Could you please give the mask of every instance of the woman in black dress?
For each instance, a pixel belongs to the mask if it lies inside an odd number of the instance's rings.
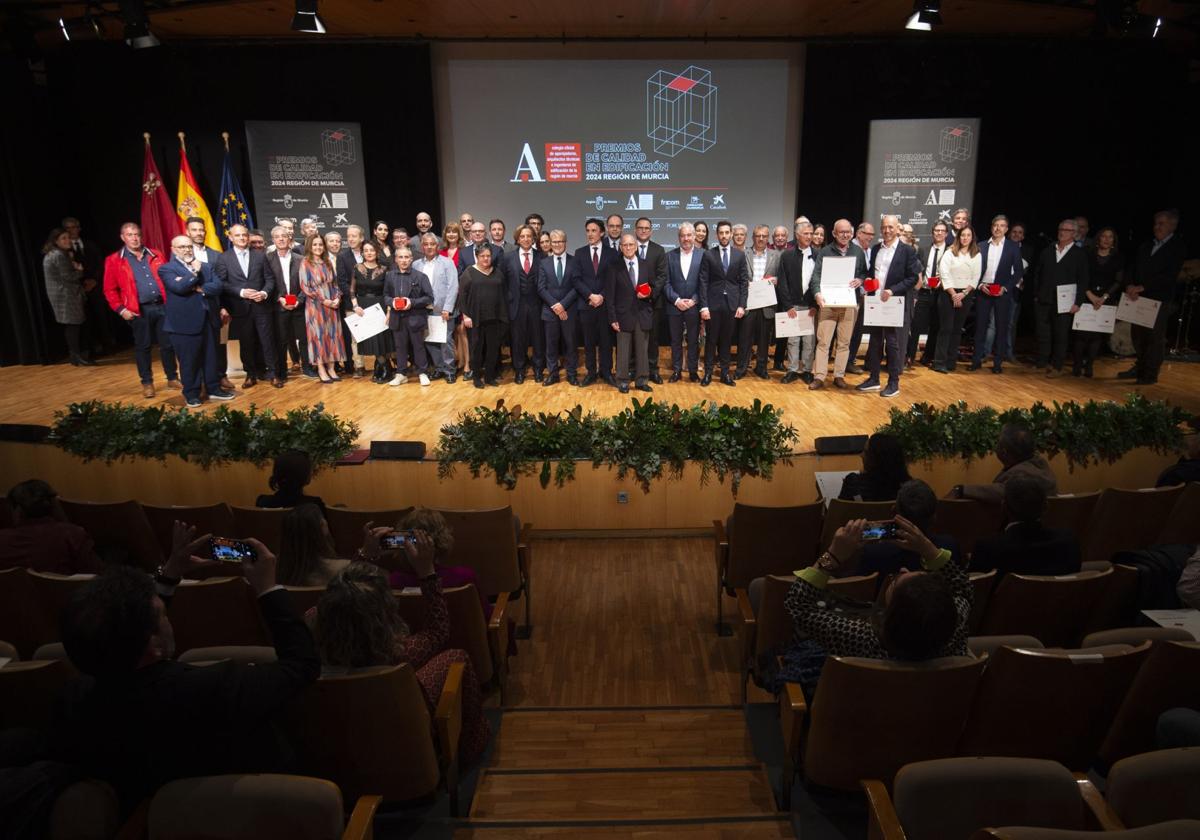
[[[475,247],[475,263],[464,272],[460,281],[459,298],[464,324],[468,331],[471,350],[471,367],[474,372],[474,386],[481,389],[486,385],[498,385],[499,360],[500,346],[509,318],[501,273],[493,268],[491,247],[486,243],[481,243]]]
[[[350,287],[351,304],[356,314],[362,315],[366,308],[378,304],[384,308],[383,286],[386,268],[380,264],[378,249],[373,241],[363,242],[361,253],[364,260],[353,269]],[[384,331],[357,344],[359,355],[375,357],[372,381],[379,385],[389,381],[394,373],[394,365],[392,358],[394,347],[390,330]]]
[[[708,241],[709,231],[707,223],[701,220],[697,220],[693,225],[695,236],[695,248],[702,253],[708,249]]]
[[[1085,293],[1088,303],[1097,309],[1104,305],[1116,305],[1119,301],[1120,290],[1123,286],[1123,259],[1118,251],[1115,230],[1106,226],[1097,233],[1092,244],[1087,246],[1089,267],[1089,284]],[[1097,332],[1078,330],[1074,332],[1073,362],[1072,375],[1091,378],[1093,374],[1093,364],[1107,335]]]

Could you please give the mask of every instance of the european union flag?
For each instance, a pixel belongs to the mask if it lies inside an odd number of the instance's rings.
[[[229,230],[231,226],[239,224],[250,228],[255,227],[251,211],[232,168],[229,150],[226,147],[221,185],[220,218],[221,235],[226,249],[232,248],[232,244],[229,239]]]

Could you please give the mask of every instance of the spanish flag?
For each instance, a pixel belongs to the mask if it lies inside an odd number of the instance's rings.
[[[206,231],[205,246],[218,251],[222,250],[218,233],[211,214],[198,188],[187,158],[184,134],[180,131],[180,170],[177,193],[176,210],[181,226],[186,229],[186,220],[193,217],[204,219]]]

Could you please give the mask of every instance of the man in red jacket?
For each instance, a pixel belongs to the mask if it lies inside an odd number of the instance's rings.
[[[119,230],[124,246],[105,259],[103,286],[105,297],[110,307],[128,323],[133,333],[136,362],[145,397],[150,398],[155,395],[151,359],[151,344],[157,338],[168,389],[181,390],[175,355],[168,336],[163,330],[165,315],[165,291],[157,272],[163,259],[143,245],[140,226],[128,221]]]

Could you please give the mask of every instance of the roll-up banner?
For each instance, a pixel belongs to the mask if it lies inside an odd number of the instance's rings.
[[[882,216],[890,214],[899,216],[901,223],[912,224],[916,237],[928,242],[930,228],[939,219],[949,223],[955,209],[961,207],[971,210],[974,191],[979,130],[979,118],[940,118],[928,119],[871,120],[863,219],[874,222],[877,229]]]
[[[245,124],[256,210],[264,232],[285,218],[297,223],[303,218],[313,218],[322,232],[333,229],[343,233],[348,225],[355,224],[368,228],[369,224],[360,124],[351,122],[249,121]]]

